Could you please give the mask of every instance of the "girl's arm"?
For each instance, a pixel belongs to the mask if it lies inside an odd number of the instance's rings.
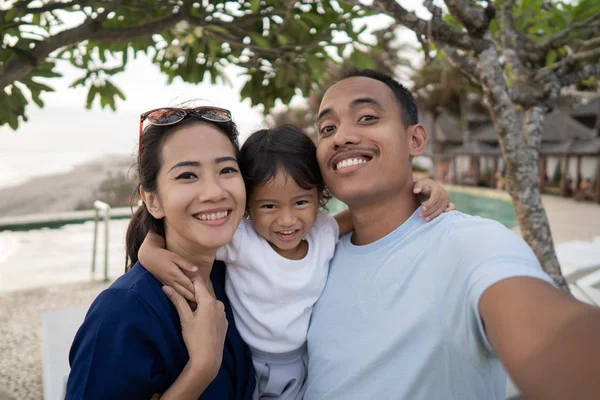
[[[413,188],[413,192],[422,204],[422,211],[419,215],[419,217],[423,218],[428,222],[438,217],[441,213],[451,211],[457,209],[451,201],[449,194],[442,186],[431,179],[423,179],[416,182]]]
[[[191,280],[181,271],[197,272],[197,267],[182,257],[165,249],[166,244],[163,237],[153,232],[149,232],[138,252],[138,258],[143,267],[147,270],[158,280],[164,284],[170,286],[183,296],[190,301],[195,301],[194,292],[194,286]]]
[[[422,211],[419,216],[429,222],[437,217],[443,212],[451,211],[456,209],[455,205],[450,201],[450,197],[447,191],[441,185],[430,179],[424,179],[416,182],[413,188],[413,192],[423,204]],[[334,217],[339,227],[339,234],[340,238],[353,230],[353,226],[351,214],[349,210],[343,210],[335,215]]]

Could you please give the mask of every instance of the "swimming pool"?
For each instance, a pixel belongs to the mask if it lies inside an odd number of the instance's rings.
[[[458,211],[465,213],[495,220],[503,224],[509,228],[512,228],[518,225],[517,218],[512,203],[508,201],[456,191],[449,191],[452,201],[456,206]],[[333,214],[338,212],[346,208],[345,204],[336,199],[332,199],[328,204],[329,211]]]
[[[0,292],[89,280],[91,267],[93,230],[93,220],[83,223],[66,225],[56,229],[45,228],[26,231],[0,231]],[[510,202],[453,191],[450,194],[459,211],[496,220],[511,228],[517,225],[515,213]],[[124,272],[125,258],[125,234],[129,221],[125,219],[110,221],[109,260],[109,278],[116,278]],[[104,256],[104,227],[100,225],[99,230],[98,251],[96,267],[96,278],[101,279],[103,274]],[[328,205],[330,213],[338,212],[347,207],[334,198]]]

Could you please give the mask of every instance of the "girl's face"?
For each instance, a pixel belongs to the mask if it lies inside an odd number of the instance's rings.
[[[164,219],[167,248],[180,254],[193,254],[206,249],[215,249],[229,243],[244,214],[246,197],[244,183],[241,175],[233,146],[226,136],[215,127],[208,124],[199,123],[184,126],[174,132],[165,139],[162,150],[162,166],[157,178],[157,193],[145,193],[145,200],[149,210],[155,217]]]
[[[305,236],[314,227],[319,207],[319,197],[317,188],[306,190],[299,186],[294,180],[283,171],[279,171],[274,178],[266,184],[254,188],[249,200],[249,210],[257,233],[270,243],[273,249],[282,256],[288,258],[297,258],[299,249]]]

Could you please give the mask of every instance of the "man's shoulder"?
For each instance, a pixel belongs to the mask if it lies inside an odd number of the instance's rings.
[[[497,238],[504,237],[512,239],[520,239],[517,235],[501,223],[495,220],[490,219],[463,213],[458,211],[452,211],[442,215],[436,220],[430,223],[433,229],[444,229],[446,235],[449,240],[459,240],[462,238],[480,238],[489,238],[493,237]]]

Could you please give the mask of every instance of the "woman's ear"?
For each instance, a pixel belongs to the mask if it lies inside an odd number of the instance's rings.
[[[146,192],[141,186],[139,190],[140,191],[140,195],[150,214],[156,219],[161,219],[165,217],[164,212],[160,204],[158,197],[155,192]]]

